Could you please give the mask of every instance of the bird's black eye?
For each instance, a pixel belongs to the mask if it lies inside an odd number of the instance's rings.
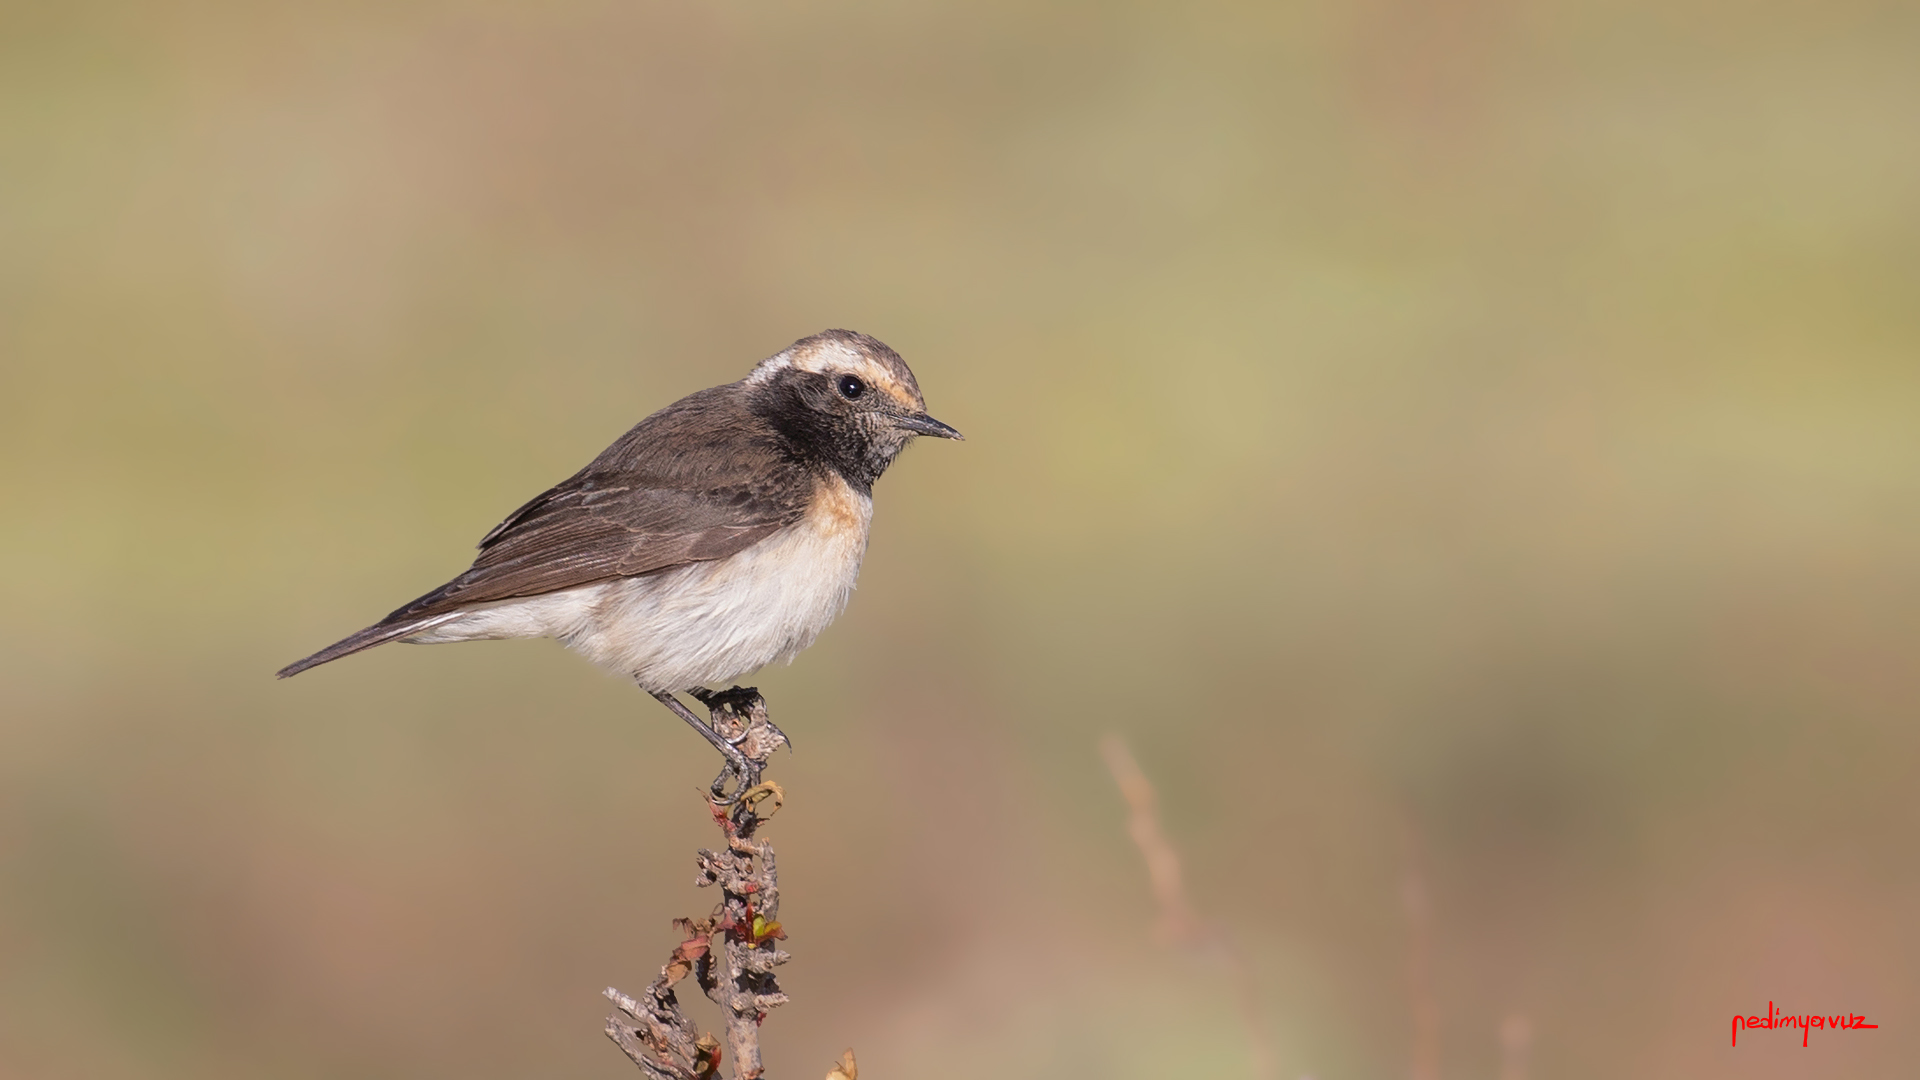
[[[866,389],[866,385],[858,378],[852,375],[843,375],[838,382],[838,389],[842,396],[849,400],[855,400],[862,396]]]

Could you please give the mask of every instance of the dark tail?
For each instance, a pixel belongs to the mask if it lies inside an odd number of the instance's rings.
[[[309,669],[411,634],[436,621],[436,617],[395,622],[383,622],[357,632],[313,654],[284,667],[276,673],[276,678],[285,679]]]
[[[275,677],[285,679],[309,669],[408,635],[425,629],[452,616],[460,604],[457,599],[465,574],[394,611],[380,621],[278,671]]]

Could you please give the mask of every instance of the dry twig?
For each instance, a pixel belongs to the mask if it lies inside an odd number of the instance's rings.
[[[1527,1080],[1527,1058],[1532,1038],[1531,1026],[1526,1015],[1516,1012],[1508,1015],[1503,1021],[1499,1029],[1499,1039],[1502,1051],[1502,1062],[1500,1080]]]
[[[1276,1054],[1260,1013],[1258,987],[1245,954],[1226,933],[1198,918],[1186,895],[1179,856],[1160,827],[1156,793],[1122,737],[1110,732],[1100,740],[1101,754],[1129,806],[1128,830],[1146,863],[1153,892],[1160,908],[1159,935],[1167,942],[1217,956],[1228,968],[1249,1045],[1254,1080],[1270,1080],[1277,1075]]]
[[[1439,1009],[1432,990],[1431,965],[1431,908],[1417,834],[1410,822],[1402,825],[1405,866],[1402,888],[1403,907],[1409,924],[1409,947],[1407,971],[1407,985],[1413,1023],[1413,1040],[1410,1080],[1438,1080],[1440,1051]]]
[[[651,1080],[710,1080],[718,1075],[722,1057],[721,1041],[698,1030],[681,1009],[673,988],[689,974],[724,1013],[726,1051],[732,1058],[734,1080],[753,1080],[763,1075],[757,1031],[771,1009],[787,1002],[772,972],[790,957],[774,943],[786,937],[777,920],[780,899],[773,846],[755,834],[785,801],[780,785],[759,780],[767,759],[787,739],[767,719],[765,701],[754,688],[738,688],[703,696],[715,730],[741,750],[747,764],[743,775],[730,764],[715,782],[708,798],[709,811],[726,839],[723,848],[698,851],[698,886],[720,886],[721,900],[708,918],[675,920],[685,937],[644,993],[637,1000],[609,987],[605,993],[618,1007],[607,1019],[607,1034]]]

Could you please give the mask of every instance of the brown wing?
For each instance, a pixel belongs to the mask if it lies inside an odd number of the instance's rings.
[[[484,548],[472,568],[451,582],[388,616],[387,622],[417,619],[474,603],[541,594],[618,577],[638,575],[731,555],[800,518],[805,504],[780,492],[738,486],[689,491],[612,486],[584,491],[555,491],[545,505],[523,517]]]
[[[540,594],[617,577],[640,575],[694,562],[725,558],[801,518],[815,481],[805,467],[785,456],[757,419],[737,408],[722,389],[698,393],[641,422],[580,472],[526,504],[483,537],[478,558],[468,572],[392,614],[386,621],[413,620],[473,603]]]
[[[814,483],[811,472],[784,452],[761,421],[748,414],[723,387],[690,396],[642,421],[580,472],[521,507],[484,537],[474,566],[453,580],[388,615],[385,619],[281,671],[283,677],[410,633],[422,621],[471,604],[534,595],[729,556],[803,517]]]

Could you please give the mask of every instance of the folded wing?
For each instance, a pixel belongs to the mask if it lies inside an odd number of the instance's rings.
[[[784,458],[776,445],[713,402],[703,402],[709,391],[665,409],[636,426],[579,473],[525,504],[484,537],[472,568],[369,627],[279,671],[281,678],[414,632],[469,605],[535,595],[727,557],[801,519],[815,482],[804,466]],[[674,454],[660,452],[662,437],[678,429]]]

